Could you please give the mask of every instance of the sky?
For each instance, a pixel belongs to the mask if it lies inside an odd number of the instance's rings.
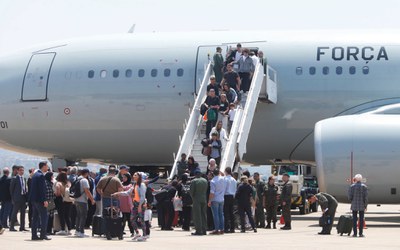
[[[31,46],[35,44],[75,37],[111,34],[126,33],[135,24],[135,32],[159,32],[229,30],[300,30],[359,29],[398,30],[400,26],[400,16],[397,12],[400,8],[400,0],[304,0],[299,1],[291,0],[255,0],[251,1],[235,0],[203,0],[197,1],[185,0],[0,0],[0,54]],[[0,150],[0,157],[31,158],[27,156]]]
[[[203,31],[218,30],[287,30],[310,29],[398,29],[400,25],[400,16],[398,12],[400,5],[400,1],[394,0],[303,0],[299,1],[285,0],[256,0],[252,1],[234,0],[204,0],[198,1],[184,0],[0,0],[0,54],[6,52],[40,43],[74,37],[121,33],[126,33],[132,25],[136,23],[135,32]]]

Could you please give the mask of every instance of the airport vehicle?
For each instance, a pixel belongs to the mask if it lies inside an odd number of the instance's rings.
[[[389,31],[267,31],[235,32],[219,32],[127,34],[74,39],[42,45],[2,56],[0,62],[0,146],[7,149],[71,162],[78,161],[128,164],[142,166],[171,166],[174,160],[172,156],[179,146],[178,138],[187,127],[188,111],[196,109],[195,100],[205,82],[206,68],[217,46],[223,48],[223,54],[239,42],[244,46],[264,51],[268,86],[271,81],[277,83],[275,92],[267,92],[252,112],[252,124],[246,140],[238,147],[245,147],[242,159],[255,164],[260,164],[272,159],[317,165],[319,186],[322,191],[328,191],[340,201],[347,201],[347,189],[354,174],[362,172],[370,189],[369,198],[371,203],[400,203],[398,175],[400,124],[399,108],[400,96],[398,67],[400,63],[400,38],[397,32]]]
[[[307,166],[303,165],[273,165],[272,168],[272,172],[276,174],[277,178],[276,182],[279,188],[279,192],[281,191],[283,184],[282,177],[285,173],[289,174],[291,183],[293,188],[292,191],[292,209],[299,208],[300,214],[306,214],[310,212],[310,206],[307,200],[307,196],[308,192],[305,186],[305,178],[306,170]]]

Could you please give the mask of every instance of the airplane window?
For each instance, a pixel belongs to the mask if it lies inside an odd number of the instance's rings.
[[[343,71],[343,68],[341,66],[337,66],[339,67],[336,67],[336,74],[341,75]]]
[[[133,70],[130,69],[126,70],[125,75],[127,78],[128,78],[132,77],[132,71]]]
[[[145,70],[144,69],[140,69],[138,72],[138,76],[140,77],[144,77],[145,75]]]
[[[182,77],[184,73],[184,70],[181,68],[180,67],[177,71],[177,75],[178,77]]]
[[[90,70],[88,73],[88,77],[91,78],[93,78],[95,73],[94,70]]]
[[[329,73],[329,67],[325,66],[324,68],[323,66],[323,73],[324,75],[328,75]]]
[[[114,70],[113,72],[113,76],[114,78],[118,78],[119,76],[119,70]]]
[[[352,75],[354,75],[356,72],[356,67],[355,66],[351,66],[349,69],[349,73]]]
[[[171,70],[169,69],[165,69],[164,71],[164,75],[165,77],[169,77],[170,76]]]
[[[107,74],[107,71],[105,70],[101,70],[100,73],[100,77],[102,78],[106,78]]]
[[[363,74],[369,74],[369,67],[368,66],[365,66],[362,68]]]
[[[302,67],[297,67],[296,70],[296,74],[298,75],[302,75],[303,71]]]
[[[158,72],[157,73],[157,69],[152,69],[151,71],[151,75],[152,77],[156,77]]]
[[[316,71],[316,68],[314,67],[310,67],[309,70],[309,74],[311,75],[315,75]]]

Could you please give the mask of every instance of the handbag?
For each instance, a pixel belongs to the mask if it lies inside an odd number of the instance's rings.
[[[49,200],[51,201],[48,201],[47,211],[51,211],[55,210],[56,207],[55,204],[54,200]]]
[[[203,146],[202,153],[204,156],[210,156],[211,154],[211,147],[207,146],[205,146],[204,148]]]
[[[173,197],[173,202],[174,210],[177,211],[182,211],[183,203],[181,198],[179,197],[178,196],[178,192],[176,192],[176,194],[174,198]]]
[[[217,115],[215,110],[210,108],[211,109],[208,109],[207,113],[207,117],[208,121],[215,121],[217,119]]]
[[[319,226],[322,227],[323,227],[330,224],[330,217],[325,215],[322,215],[319,219]]]

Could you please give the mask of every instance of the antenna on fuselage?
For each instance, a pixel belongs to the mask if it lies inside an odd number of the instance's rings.
[[[134,33],[135,28],[136,24],[133,24],[129,30],[128,29],[128,33]]]

